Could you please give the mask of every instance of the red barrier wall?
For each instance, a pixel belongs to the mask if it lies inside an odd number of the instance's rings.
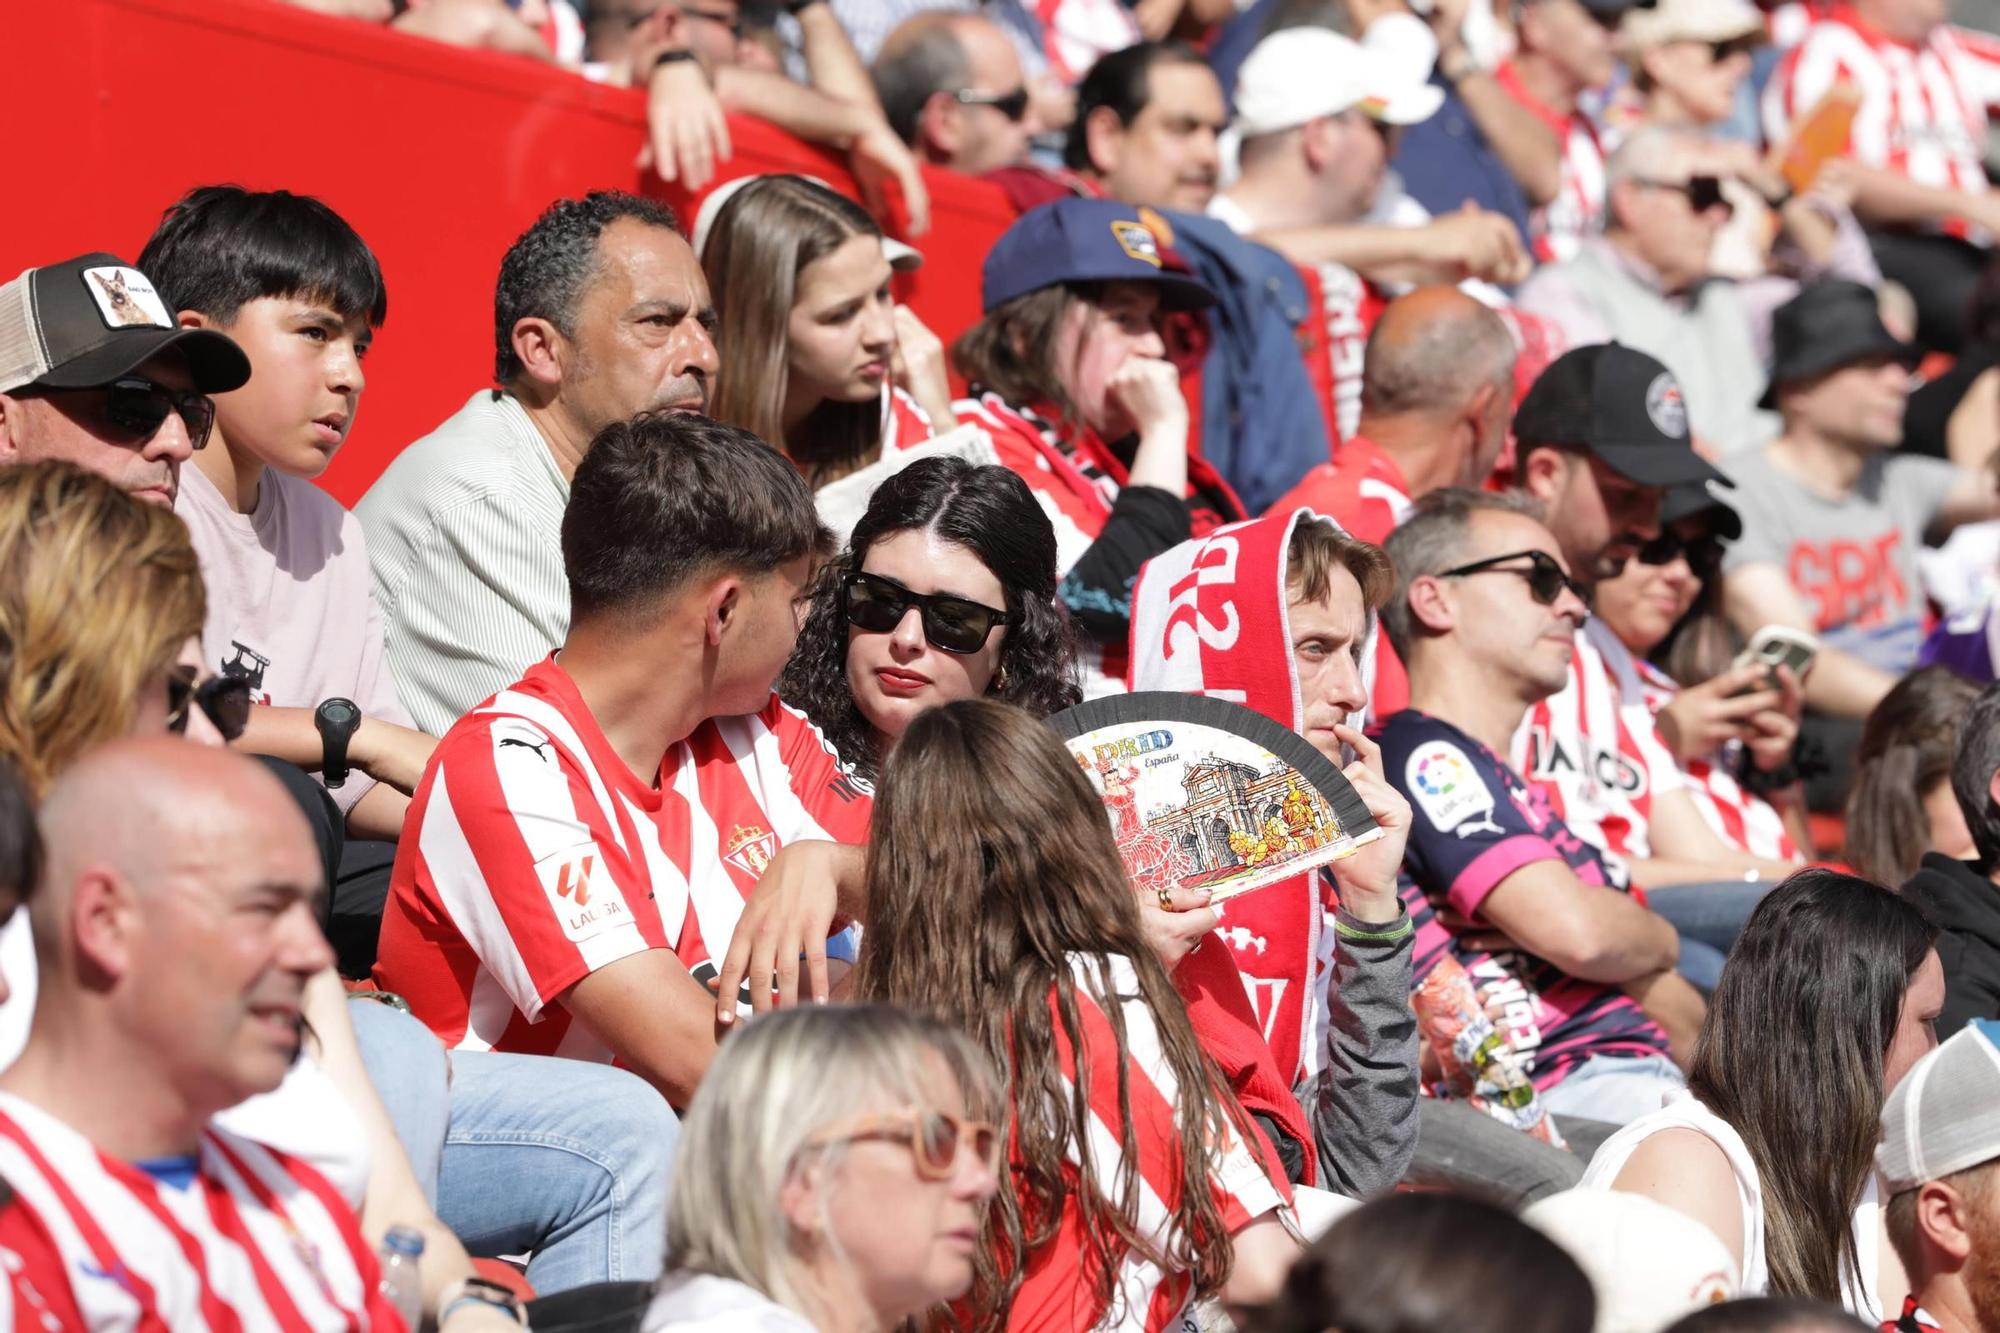
[[[322,481],[336,497],[351,505],[399,448],[428,431],[492,377],[492,284],[505,248],[551,200],[596,188],[655,189],[692,222],[688,198],[636,170],[644,133],[642,97],[507,56],[465,51],[263,0],[22,0],[5,5],[6,35],[0,42],[0,89],[11,134],[0,213],[0,281],[30,266],[101,248],[132,260],[165,207],[192,185],[225,181],[316,194],[343,214],[379,253],[389,287],[390,315],[367,364],[369,384],[354,432]],[[978,263],[1012,215],[998,189],[948,172],[930,174],[934,226],[918,242],[928,264],[907,282],[906,299],[947,341],[977,314]],[[740,117],[731,125],[736,152],[723,174],[804,170],[853,192],[840,160]]]

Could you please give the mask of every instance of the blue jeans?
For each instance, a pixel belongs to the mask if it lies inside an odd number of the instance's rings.
[[[1571,1070],[1557,1085],[1541,1094],[1541,1100],[1551,1113],[1622,1126],[1659,1107],[1665,1094],[1685,1087],[1685,1077],[1666,1055],[1630,1057],[1598,1054]]]
[[[486,1052],[447,1052],[417,1019],[376,1002],[356,1001],[350,1007],[368,1071],[439,1217],[475,1255],[531,1254],[527,1277],[541,1295],[595,1282],[657,1279],[663,1269],[667,1188],[679,1130],[677,1118],[657,1091],[638,1077],[608,1065]]]
[[[1646,891],[1649,908],[1673,924],[1682,939],[1679,973],[1705,992],[1713,992],[1726,956],[1751,913],[1776,882],[1732,880],[1664,886]]]

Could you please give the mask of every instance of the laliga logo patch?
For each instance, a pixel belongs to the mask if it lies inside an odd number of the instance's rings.
[[[1158,269],[1163,267],[1157,236],[1141,221],[1117,220],[1110,223],[1111,230],[1120,247],[1129,257]]]
[[[107,327],[175,327],[162,301],[148,279],[136,270],[123,267],[100,267],[84,270],[85,286],[93,298]]]
[[[1685,437],[1688,432],[1686,409],[1680,388],[1671,374],[1663,372],[1653,380],[1646,393],[1646,410],[1654,425],[1663,433],[1671,437]]]

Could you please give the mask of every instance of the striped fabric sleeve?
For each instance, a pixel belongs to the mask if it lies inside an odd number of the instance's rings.
[[[438,897],[481,964],[529,1021],[539,1021],[544,1008],[577,981],[612,962],[659,945],[633,916],[632,895],[645,893],[645,875],[635,869],[622,832],[613,826],[574,755],[540,727],[520,717],[495,716],[487,723],[455,729],[439,765],[420,835],[422,855]]]

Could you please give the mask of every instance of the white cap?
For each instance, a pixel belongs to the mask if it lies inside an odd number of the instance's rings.
[[[717,186],[704,198],[697,211],[691,237],[691,246],[698,261],[702,259],[709,234],[717,216],[728,200],[744,187],[763,176],[753,174],[732,179]],[[920,250],[885,235],[881,238],[884,257],[895,272],[912,271],[922,265],[923,257]],[[821,178],[802,175],[803,180],[830,190],[831,186]]]
[[[1598,1299],[1594,1333],[1652,1333],[1686,1313],[1736,1296],[1739,1285],[1737,1267],[1723,1242],[1697,1220],[1645,1196],[1615,1190],[1579,1188],[1546,1197],[1524,1210],[1522,1218],[1560,1244],[1587,1274]]]
[[[2000,1157],[2000,1023],[1976,1019],[1920,1061],[1890,1094],[1882,1113],[1883,1137],[1875,1158],[1888,1197]]]
[[[1288,129],[1357,107],[1379,122],[1394,125],[1416,124],[1429,118],[1441,106],[1444,94],[1407,60],[1388,58],[1322,26],[1282,28],[1261,40],[1242,64],[1238,78],[1233,129],[1243,140]]]
[[[1759,10],[1748,0],[1660,0],[1656,7],[1630,9],[1623,23],[1623,37],[1630,48],[1645,48],[1676,41],[1723,42],[1765,34],[1765,22]]]

